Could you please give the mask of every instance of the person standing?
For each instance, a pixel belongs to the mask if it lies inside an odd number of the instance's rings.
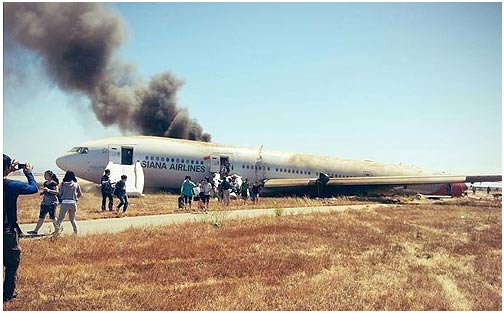
[[[251,197],[254,205],[259,203],[259,196],[261,191],[261,187],[259,182],[257,181],[253,184],[251,192]]]
[[[126,190],[126,186],[127,176],[125,175],[121,175],[121,180],[116,183],[115,191],[115,195],[117,196],[120,201],[119,205],[117,207],[117,213],[120,214],[120,209],[123,205],[123,209],[122,214],[125,214],[127,210],[129,203],[129,201]]]
[[[110,212],[111,211],[113,210],[113,188],[112,183],[110,179],[110,169],[105,169],[104,174],[101,179],[102,206],[101,204],[101,206],[102,212],[106,211],[106,203],[107,199],[109,200],[108,207]]]
[[[3,157],[3,168],[4,172],[3,187],[3,262],[5,273],[3,287],[3,301],[9,301],[17,297],[16,286],[17,271],[20,265],[21,251],[19,244],[19,226],[17,222],[17,200],[20,195],[33,194],[38,192],[38,187],[36,182],[32,173],[32,167],[28,162],[22,166],[17,161],[13,161],[10,157],[4,154]],[[8,174],[22,168],[28,182],[27,184],[20,181],[7,179]]]
[[[60,186],[59,194],[61,199],[61,203],[60,210],[56,224],[56,233],[59,233],[61,230],[60,226],[67,212],[69,213],[69,219],[73,228],[74,234],[77,234],[76,216],[77,204],[78,199],[83,195],[80,187],[77,183],[77,180],[73,171],[67,171]]]
[[[59,181],[56,175],[52,171],[48,170],[44,174],[45,181],[43,184],[43,191],[39,194],[44,196],[43,197],[40,207],[39,219],[36,226],[34,230],[28,232],[28,234],[33,235],[37,235],[38,231],[42,226],[46,215],[49,214],[49,217],[53,224],[55,229],[56,229],[55,211],[58,204],[59,186],[58,188]]]
[[[211,196],[212,186],[209,182],[208,178],[205,178],[202,183],[200,187],[202,196],[203,208],[204,213],[208,213],[207,212],[209,208],[209,201]]]
[[[230,192],[232,187],[231,184],[227,178],[228,177],[225,177],[221,184],[221,188],[223,195],[223,203],[225,206],[229,206],[230,198]]]
[[[191,181],[191,177],[190,176],[186,176],[184,182],[182,183],[181,190],[181,195],[183,196],[184,202],[184,210],[187,210],[187,205],[189,205],[189,210],[191,210],[191,204],[193,193],[193,188],[197,186],[196,185],[195,183]]]
[[[249,195],[249,189],[250,185],[247,178],[246,177],[240,188],[241,190],[241,195],[243,202],[244,206],[246,203],[246,201]]]

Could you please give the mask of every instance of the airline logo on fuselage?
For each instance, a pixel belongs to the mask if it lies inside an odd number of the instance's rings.
[[[181,164],[179,163],[175,164],[173,163],[168,166],[166,162],[154,161],[143,161],[142,160],[141,165],[143,168],[162,169],[175,171],[192,172],[200,173],[204,173],[206,169],[204,165],[199,165]]]

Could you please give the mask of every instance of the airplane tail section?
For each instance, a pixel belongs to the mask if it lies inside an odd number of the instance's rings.
[[[112,182],[116,182],[120,180],[122,175],[126,175],[128,178],[126,182],[126,192],[128,196],[137,197],[143,196],[144,182],[144,176],[143,169],[139,161],[132,165],[126,165],[116,164],[112,162],[109,162],[106,168],[110,170],[110,178]]]

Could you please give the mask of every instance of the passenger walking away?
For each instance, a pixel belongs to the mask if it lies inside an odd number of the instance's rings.
[[[491,190],[491,188],[489,185],[487,188],[487,194],[490,194]]]
[[[187,205],[189,205],[189,209],[191,209],[191,204],[193,193],[193,188],[197,186],[196,185],[195,183],[191,181],[191,177],[190,176],[186,176],[184,182],[182,183],[181,190],[181,196],[183,196],[184,200],[184,210],[187,210]]]
[[[126,190],[126,186],[127,176],[122,174],[121,179],[121,180],[116,183],[115,190],[115,194],[118,198],[120,201],[119,205],[117,207],[117,214],[120,215],[120,208],[123,207],[123,209],[122,214],[126,214],[127,209],[129,204],[129,201]]]
[[[227,176],[221,183],[221,188],[223,196],[223,203],[225,206],[229,206],[230,198],[230,192],[232,187],[231,184],[227,178]]]
[[[114,190],[113,185],[110,178],[110,169],[105,169],[104,174],[101,179],[101,187],[102,199],[102,203],[101,207],[102,211],[106,211],[106,202],[107,198],[109,200],[108,207],[109,211],[113,211],[113,194]]]
[[[261,190],[261,186],[259,182],[257,181],[254,182],[251,192],[251,198],[253,202],[253,204],[258,204],[259,202],[259,198]]]
[[[49,217],[53,224],[56,230],[56,225],[55,214],[56,208],[59,203],[58,199],[59,191],[59,181],[56,175],[52,171],[48,170],[44,173],[45,182],[43,184],[43,191],[39,194],[43,196],[40,208],[39,218],[36,226],[34,230],[28,232],[28,234],[33,235],[37,235],[38,231],[42,226],[46,215],[49,214]]]
[[[61,224],[67,212],[69,213],[69,219],[71,223],[73,230],[74,234],[77,234],[78,228],[77,230],[76,219],[77,202],[82,195],[81,187],[77,184],[77,180],[73,171],[67,171],[60,186],[59,194],[61,199],[61,204],[59,214],[56,223],[56,233],[59,233],[61,230]]]
[[[249,195],[249,189],[250,185],[247,178],[246,177],[240,188],[241,190],[241,195],[243,202],[244,206]]]
[[[206,213],[208,211],[209,207],[209,203],[211,195],[212,187],[213,186],[209,183],[209,179],[207,178],[205,178],[202,183],[200,187],[202,196],[201,196],[203,204],[203,211]]]
[[[32,173],[32,167],[29,163],[21,164],[17,161],[13,160],[8,156],[3,154],[3,169],[4,173],[3,186],[3,263],[4,267],[3,302],[8,301],[17,297],[16,286],[17,271],[20,265],[21,251],[19,244],[19,226],[17,222],[17,200],[20,195],[33,194],[38,192],[38,187],[36,182]],[[23,168],[28,184],[19,181],[7,179],[9,174]]]

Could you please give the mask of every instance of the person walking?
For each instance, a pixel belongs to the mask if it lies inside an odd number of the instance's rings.
[[[118,198],[120,201],[119,205],[117,207],[117,214],[121,216],[120,209],[122,206],[123,208],[122,215],[126,214],[127,209],[129,204],[129,201],[126,190],[126,186],[127,176],[122,174],[121,179],[121,180],[116,183],[115,190],[115,194]]]
[[[206,213],[208,212],[209,206],[210,197],[211,197],[212,186],[209,182],[208,178],[205,178],[200,186],[201,190],[203,206],[203,212]]]
[[[224,179],[221,184],[221,188],[223,195],[223,203],[225,206],[229,206],[230,198],[230,192],[232,187],[231,184],[227,178],[224,178]]]
[[[67,171],[60,186],[59,194],[61,199],[61,203],[60,210],[56,223],[56,233],[61,232],[61,224],[67,212],[69,213],[69,219],[71,223],[73,230],[74,234],[77,234],[78,228],[77,230],[76,217],[77,203],[78,199],[82,197],[81,187],[77,184],[77,180],[73,171]]]
[[[181,196],[183,197],[184,201],[184,210],[187,210],[187,205],[189,205],[189,210],[191,210],[191,204],[193,193],[193,188],[197,186],[196,185],[195,183],[191,181],[191,177],[190,176],[186,176],[183,183],[182,182],[181,191]]]
[[[3,156],[3,169],[4,173],[3,186],[3,261],[4,271],[3,294],[3,302],[9,301],[17,297],[16,285],[17,273],[21,259],[21,249],[19,243],[19,226],[17,222],[17,200],[20,195],[34,194],[38,192],[38,187],[32,172],[32,167],[28,162],[22,165],[5,154]],[[28,183],[24,183],[20,181],[6,179],[9,174],[18,170],[22,168]]]
[[[108,198],[108,202],[109,200],[108,207],[109,211],[113,211],[113,191],[114,191],[111,180],[110,179],[110,169],[105,169],[104,174],[101,179],[102,206],[101,204],[101,206],[102,212],[106,211],[106,202]]]
[[[28,234],[33,235],[37,235],[39,230],[42,226],[46,215],[49,214],[49,217],[53,224],[55,229],[56,229],[55,211],[58,204],[59,186],[58,188],[59,181],[56,175],[52,171],[48,170],[44,174],[45,181],[43,184],[43,191],[39,194],[43,196],[40,208],[39,218],[36,226],[34,230],[28,232]]]
[[[240,192],[243,202],[244,206],[246,203],[246,201],[249,195],[249,189],[250,185],[247,178],[245,178],[245,179],[241,186],[240,187],[241,192]]]
[[[254,205],[259,203],[259,198],[261,190],[261,187],[259,182],[257,181],[253,184],[251,192],[251,197]]]

